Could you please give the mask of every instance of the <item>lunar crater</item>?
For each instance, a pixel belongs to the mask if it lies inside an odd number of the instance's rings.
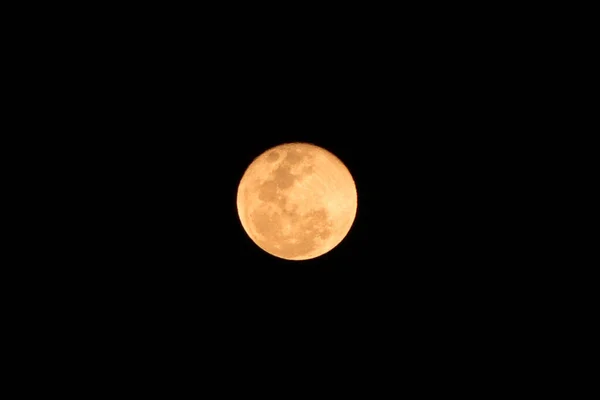
[[[273,163],[271,162],[276,162],[280,157],[279,153],[276,151],[271,151],[267,156],[267,161]]]

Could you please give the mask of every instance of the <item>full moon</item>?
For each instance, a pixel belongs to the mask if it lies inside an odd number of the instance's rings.
[[[271,255],[288,260],[305,260],[318,257],[332,250],[346,237],[355,219],[357,208],[357,195],[355,183],[348,169],[335,155],[320,147],[306,143],[287,143],[269,149],[255,159],[246,170],[239,184],[237,195],[237,210],[243,228],[255,244]]]

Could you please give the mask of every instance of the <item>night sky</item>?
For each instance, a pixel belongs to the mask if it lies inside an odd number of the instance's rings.
[[[445,304],[471,290],[485,291],[487,280],[475,285],[467,284],[484,270],[479,265],[492,263],[494,254],[481,254],[493,241],[481,231],[493,228],[489,221],[500,219],[504,209],[487,205],[502,196],[489,184],[505,164],[492,164],[499,155],[502,121],[478,94],[485,82],[448,62],[450,55],[420,53],[422,49],[410,43],[392,49],[389,42],[363,43],[359,40],[345,45],[306,47],[291,37],[285,46],[252,46],[241,37],[231,42],[230,54],[221,54],[223,46],[195,54],[165,48],[178,56],[159,62],[149,71],[129,66],[130,75],[99,84],[105,106],[94,110],[94,125],[99,133],[95,149],[102,160],[96,172],[110,189],[99,194],[108,197],[99,212],[101,221],[110,221],[116,239],[115,255],[122,251],[125,281],[147,280],[139,289],[202,301],[215,301],[222,307],[244,307],[256,303],[258,308],[325,304],[350,314],[363,306],[376,313],[395,304],[414,309],[406,304]],[[344,162],[356,181],[359,208],[353,227],[344,241],[328,254],[313,260],[294,262],[277,259],[258,248],[243,231],[235,208],[238,182],[253,159],[272,146],[295,141],[313,143],[330,151]]]
[[[515,238],[511,209],[522,200],[504,188],[517,156],[504,150],[517,147],[515,124],[507,117],[514,102],[505,101],[512,79],[492,68],[491,40],[457,29],[452,36],[425,16],[420,23],[405,15],[401,23],[346,23],[354,29],[332,29],[312,36],[299,29],[282,36],[270,30],[235,31],[196,23],[170,22],[168,33],[155,27],[117,36],[113,45],[89,54],[90,72],[84,72],[73,91],[70,125],[80,134],[63,142],[78,163],[65,163],[65,169],[79,175],[66,206],[76,211],[72,258],[81,268],[65,270],[64,278],[87,299],[85,315],[103,313],[111,322],[106,326],[127,326],[137,332],[154,332],[198,356],[194,343],[217,347],[261,357],[259,349],[279,346],[301,352],[314,345],[350,359],[354,348],[364,356],[401,350],[418,360],[422,353],[453,351],[494,326],[494,318],[520,289],[518,263],[506,249],[527,245]],[[257,247],[242,228],[236,209],[237,187],[251,161],[270,147],[289,142],[308,142],[327,149],[343,161],[355,179],[359,204],[354,224],[345,239],[329,253],[310,261],[289,261],[276,258]],[[93,92],[93,106],[79,99]],[[78,57],[82,65],[88,62],[82,50]]]
[[[128,258],[122,271],[130,283],[147,280],[139,289],[156,296],[163,291],[168,298],[184,296],[186,307],[206,301],[230,311],[251,307],[285,314],[290,307],[316,307],[313,311],[324,312],[331,306],[339,313],[352,314],[361,310],[368,314],[391,311],[395,306],[412,313],[416,307],[443,307],[454,301],[464,301],[465,293],[484,291],[490,277],[488,269],[482,269],[481,264],[493,262],[493,254],[481,254],[489,245],[487,236],[480,233],[491,212],[481,202],[489,193],[479,191],[480,172],[469,169],[457,144],[462,139],[443,130],[441,122],[429,121],[421,114],[412,114],[400,104],[394,114],[382,115],[382,102],[363,92],[349,98],[342,96],[324,99],[311,92],[264,100],[262,96],[214,115],[195,114],[172,134],[157,133],[144,139],[149,147],[138,146],[136,164],[130,168],[122,190],[131,195],[115,207],[128,206],[125,218],[115,229],[124,242],[121,246]],[[244,172],[254,158],[275,145],[296,141],[309,142],[329,150],[343,161],[354,177],[358,194],[357,217],[347,237],[332,251],[316,259],[298,262],[279,259],[265,252],[253,243],[242,228],[236,209],[237,186]],[[482,273],[485,279],[476,286],[471,283]]]

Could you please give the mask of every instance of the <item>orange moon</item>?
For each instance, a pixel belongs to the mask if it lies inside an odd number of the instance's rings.
[[[307,143],[287,143],[269,149],[255,159],[246,170],[239,184],[237,195],[237,210],[243,228],[255,244],[271,255],[288,260],[304,260],[316,258],[332,250],[346,237],[355,219],[357,208],[357,193],[354,181],[346,166],[335,155],[320,147]]]

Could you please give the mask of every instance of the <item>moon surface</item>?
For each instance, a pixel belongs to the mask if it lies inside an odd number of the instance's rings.
[[[255,159],[246,170],[239,184],[237,195],[237,210],[243,228],[256,245],[271,255],[288,260],[305,260],[318,257],[332,250],[346,237],[355,219],[357,208],[357,195],[355,183],[349,171],[337,157],[323,148],[307,143],[287,143],[269,149]]]

